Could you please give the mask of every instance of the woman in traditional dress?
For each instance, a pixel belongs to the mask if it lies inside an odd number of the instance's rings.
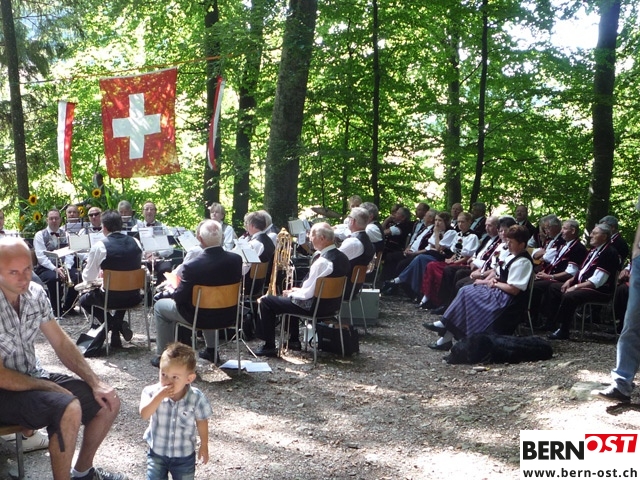
[[[402,286],[409,297],[413,300],[419,299],[418,295],[421,289],[422,276],[427,264],[432,261],[440,261],[453,255],[452,249],[457,239],[457,232],[450,227],[450,215],[446,212],[441,212],[436,215],[433,233],[429,239],[428,244],[424,249],[417,252],[418,253],[407,267],[395,278],[390,281],[384,283],[381,292],[384,296],[391,294],[396,290],[398,286]]]
[[[510,254],[493,270],[477,279],[474,284],[463,287],[444,314],[442,320],[425,326],[441,335],[437,342],[429,345],[430,348],[438,350],[450,350],[454,338],[458,340],[474,333],[480,333],[489,329],[500,316],[503,311],[514,301],[518,295],[525,295],[528,287],[533,270],[532,260],[526,249],[526,245],[529,237],[528,230],[524,226],[515,225],[510,227],[507,236]]]

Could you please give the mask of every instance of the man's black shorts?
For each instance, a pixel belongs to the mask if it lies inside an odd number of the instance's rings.
[[[23,426],[27,429],[38,429],[46,427],[50,436],[59,431],[61,417],[70,402],[77,398],[81,404],[82,412],[82,423],[86,425],[97,414],[101,407],[95,400],[92,390],[84,381],[62,374],[50,374],[49,380],[70,391],[72,395],[62,393],[38,390],[22,391],[11,391],[0,389],[0,423]]]

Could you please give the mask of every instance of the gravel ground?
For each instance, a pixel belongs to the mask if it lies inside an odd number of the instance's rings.
[[[205,362],[199,363],[197,386],[206,393],[215,411],[210,423],[210,462],[197,468],[196,479],[452,479],[516,479],[519,474],[519,432],[523,429],[567,430],[572,429],[638,429],[640,412],[632,410],[608,414],[606,402],[577,398],[572,387],[579,382],[607,382],[615,359],[615,337],[601,333],[589,335],[582,340],[555,342],[552,360],[514,365],[453,366],[442,363],[443,354],[426,348],[436,337],[420,325],[429,315],[414,308],[400,297],[385,297],[381,299],[379,324],[361,339],[360,354],[347,359],[321,352],[315,368],[309,355],[295,355],[282,359],[267,359],[273,373],[229,374]],[[139,397],[143,387],[157,380],[158,371],[148,363],[153,354],[147,350],[142,318],[139,312],[133,326],[135,332],[133,343],[107,357],[88,359],[95,371],[116,388],[122,400],[121,413],[97,455],[96,465],[127,473],[131,479],[144,479],[146,449],[141,437],[147,425],[138,414]],[[26,479],[51,479],[47,451],[26,454]],[[0,478],[5,479],[16,466],[11,449],[0,441]],[[64,371],[48,346],[40,338],[39,351],[44,367],[52,371]],[[74,340],[88,326],[81,316],[60,321]],[[233,358],[232,346],[222,346],[222,358]],[[249,358],[247,351],[243,349],[243,358]]]

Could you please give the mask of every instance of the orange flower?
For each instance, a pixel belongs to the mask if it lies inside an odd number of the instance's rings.
[[[28,203],[33,206],[35,206],[37,203],[38,198],[37,197],[35,194],[31,194],[28,198]]]

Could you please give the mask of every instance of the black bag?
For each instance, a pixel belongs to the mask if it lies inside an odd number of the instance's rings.
[[[104,323],[101,323],[99,326],[93,327],[86,333],[81,334],[76,343],[81,353],[86,357],[98,357],[101,353],[102,347],[105,341],[105,332]]]
[[[339,328],[337,324],[327,323],[316,323],[316,332],[318,344],[318,348],[322,351],[336,353],[341,355],[342,352]],[[350,356],[354,353],[359,353],[359,335],[358,330],[351,325],[343,325],[342,329],[342,333],[344,345],[344,352],[345,356]]]

